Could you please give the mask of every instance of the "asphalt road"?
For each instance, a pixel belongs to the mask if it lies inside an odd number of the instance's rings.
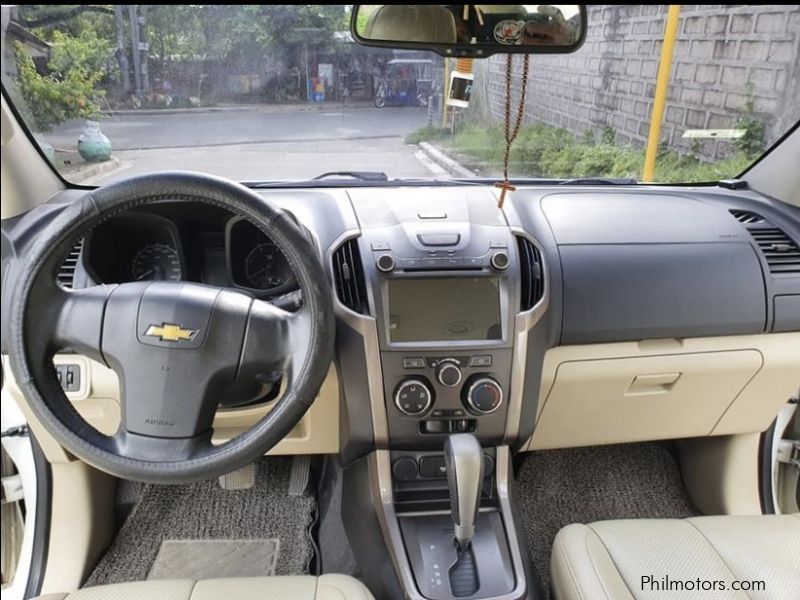
[[[405,178],[443,176],[417,149],[404,143],[405,135],[427,124],[427,109],[394,107],[379,109],[372,107],[351,108],[307,107],[230,108],[218,111],[146,113],[131,113],[110,117],[101,121],[101,127],[112,143],[114,156],[119,162],[117,167],[86,179],[77,172],[67,178],[87,184],[102,184],[139,174],[162,170],[193,170],[217,175],[240,181],[288,180],[308,179],[326,172],[352,170],[385,172],[389,177]],[[57,149],[74,150],[84,122],[70,122],[45,137]]]
[[[111,141],[115,151],[189,147],[280,142],[359,139],[389,137],[402,137],[427,123],[427,108],[390,107],[379,109],[372,107],[327,110],[316,107],[310,110],[304,107],[275,107],[231,109],[209,112],[201,109],[196,112],[152,114],[131,113],[103,118],[101,128]],[[60,127],[45,137],[55,148],[74,148],[83,127],[83,121],[73,121]]]

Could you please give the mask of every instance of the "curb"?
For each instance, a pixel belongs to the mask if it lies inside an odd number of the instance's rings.
[[[165,114],[205,114],[219,112],[239,111],[244,112],[254,112],[259,110],[259,106],[253,105],[243,105],[245,106],[223,107],[172,108],[156,109],[133,109],[105,110],[101,111],[104,116],[114,117],[115,116],[125,116],[140,115],[145,116]]]
[[[216,107],[145,109],[126,109],[101,111],[104,116],[112,117],[119,116],[145,116],[179,114],[204,114],[224,112],[263,112],[272,113],[295,112],[305,112],[331,110],[374,108],[374,103],[330,103],[322,102],[320,103],[283,104],[272,105],[258,104]]]
[[[106,161],[95,163],[89,163],[83,164],[73,169],[68,170],[62,173],[65,178],[75,183],[80,183],[99,176],[112,172],[120,167],[120,160],[113,156]]]
[[[475,177],[476,173],[467,168],[449,156],[439,149],[426,142],[419,142],[420,149],[433,161],[448,172],[452,177],[466,177],[468,178]]]

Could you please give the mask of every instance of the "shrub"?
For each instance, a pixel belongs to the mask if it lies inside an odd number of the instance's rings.
[[[577,138],[566,130],[540,123],[534,123],[522,127],[512,149],[510,167],[511,175],[566,179],[583,177],[640,178],[643,166],[644,152],[641,148],[614,144],[612,130],[604,130],[597,142],[593,135],[584,134]],[[443,145],[461,155],[465,160],[489,164],[497,175],[501,172],[505,143],[501,125],[483,126],[476,123],[466,123],[453,137],[445,130],[426,128],[413,133],[406,139],[420,141],[436,139]],[[655,180],[663,183],[713,182],[739,175],[752,161],[753,156],[741,151],[733,156],[716,162],[703,162],[691,154],[683,155],[670,151],[665,147],[660,147],[656,165]]]
[[[763,153],[765,149],[765,125],[762,119],[758,118],[755,109],[754,87],[752,81],[748,81],[745,87],[746,101],[743,109],[736,123],[736,128],[745,130],[743,136],[735,140],[735,145],[737,150],[745,155],[754,159]]]
[[[43,75],[38,72],[32,59],[19,42],[14,49],[19,73],[18,81],[19,91],[24,101],[27,115],[34,130],[38,132],[46,132],[58,125],[71,119],[92,117],[99,112],[99,102],[105,93],[96,87],[104,73],[104,64],[112,52],[108,42],[97,37],[95,33],[90,30],[76,37],[55,31],[52,36],[53,49],[48,64],[48,74]]]

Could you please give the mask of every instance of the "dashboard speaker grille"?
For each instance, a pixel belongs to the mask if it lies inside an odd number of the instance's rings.
[[[534,244],[526,238],[518,236],[517,240],[521,269],[521,276],[520,280],[521,286],[521,310],[525,311],[530,309],[534,306],[542,299],[544,292],[544,283],[541,254]]]
[[[334,252],[332,260],[334,277],[337,296],[340,302],[355,312],[362,314],[369,314],[369,309],[363,267],[356,238],[347,241]]]
[[[75,245],[69,253],[60,267],[56,276],[57,281],[62,287],[69,288],[73,287],[75,273],[82,249],[84,241],[82,237]]]
[[[731,210],[731,214],[740,222],[744,224],[767,262],[770,272],[774,274],[800,274],[800,248],[797,243],[790,238],[788,234],[765,218],[749,211]]]

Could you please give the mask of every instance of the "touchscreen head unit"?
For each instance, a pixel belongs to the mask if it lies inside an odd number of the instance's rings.
[[[389,326],[389,342],[481,341],[502,339],[499,277],[434,277],[430,278],[397,278],[388,280]]]

